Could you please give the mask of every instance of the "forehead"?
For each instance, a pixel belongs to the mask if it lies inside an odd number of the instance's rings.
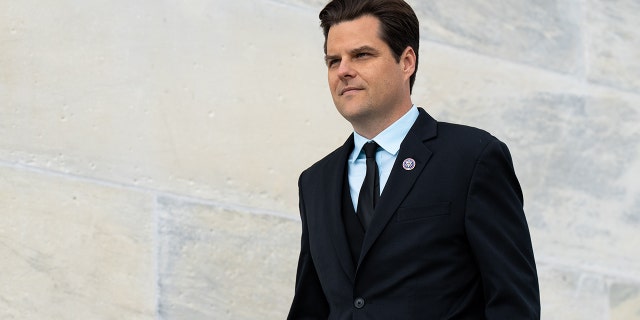
[[[375,17],[369,15],[365,15],[356,19],[339,23],[330,28],[327,37],[327,53],[338,52],[364,46],[378,47],[386,45],[380,37],[380,21]]]

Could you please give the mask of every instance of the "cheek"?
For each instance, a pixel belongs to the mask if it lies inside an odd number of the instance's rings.
[[[377,85],[376,89],[374,92],[375,97],[377,100],[384,101],[392,100],[393,93],[395,90],[395,86],[394,82],[389,79],[385,79],[383,80],[378,82]]]
[[[333,93],[333,88],[334,90],[338,83],[338,78],[330,73],[328,73],[327,80],[329,87],[332,91]]]

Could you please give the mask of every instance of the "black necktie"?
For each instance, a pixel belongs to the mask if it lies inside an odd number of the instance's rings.
[[[366,175],[361,188],[358,200],[357,216],[359,216],[365,230],[367,229],[373,217],[375,207],[378,201],[380,195],[379,172],[375,157],[378,145],[374,140],[366,143],[363,147],[366,157]]]

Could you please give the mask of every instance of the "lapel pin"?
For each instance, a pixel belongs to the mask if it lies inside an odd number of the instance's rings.
[[[411,158],[408,158],[404,160],[402,164],[403,168],[404,169],[408,171],[409,171],[414,169],[416,164],[415,160]]]

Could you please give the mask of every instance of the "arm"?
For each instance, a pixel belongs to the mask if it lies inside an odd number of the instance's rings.
[[[540,319],[540,301],[537,275],[529,231],[524,213],[522,192],[514,171],[510,154],[506,145],[496,139],[486,146],[477,161],[470,184],[467,199],[467,214],[465,220],[465,225],[470,245],[480,270],[486,303],[485,312],[486,319]]]
[[[329,311],[328,303],[320,284],[310,251],[307,222],[302,193],[302,189],[299,181],[299,194],[300,212],[302,224],[301,246],[297,270],[294,298],[287,318],[288,320],[311,319],[328,319]]]

